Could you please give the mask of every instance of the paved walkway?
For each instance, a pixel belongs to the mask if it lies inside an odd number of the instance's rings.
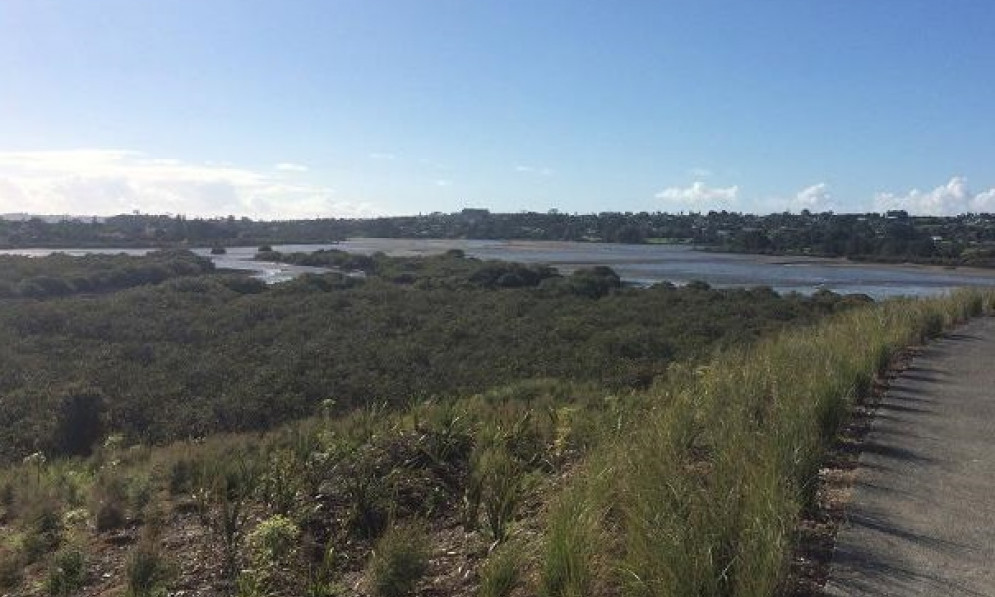
[[[847,524],[840,531],[826,593],[835,596],[995,596],[995,318],[979,318],[929,346],[893,384],[882,401],[862,453]]]

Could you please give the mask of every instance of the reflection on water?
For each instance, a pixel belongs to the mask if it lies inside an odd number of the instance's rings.
[[[272,247],[281,252],[312,251],[323,248],[335,248],[351,252],[369,254],[380,251],[393,256],[414,256],[440,253],[450,249],[460,249],[471,257],[550,264],[567,273],[582,266],[605,265],[612,267],[628,282],[646,284],[667,281],[677,284],[699,279],[718,287],[766,285],[780,292],[794,291],[808,293],[824,288],[841,293],[864,293],[876,298],[904,295],[915,296],[938,294],[960,286],[995,286],[995,271],[966,268],[948,269],[924,266],[857,264],[836,260],[714,253],[699,251],[687,246],[661,245],[629,245],[563,242],[385,239],[359,238],[332,245],[281,245]],[[249,271],[269,283],[284,281],[306,272],[320,272],[324,269],[253,261],[257,247],[232,247],[223,255],[211,255],[209,249],[194,249],[195,253],[212,259],[219,268]],[[152,249],[61,249],[67,254],[110,253],[145,254]],[[38,256],[52,253],[51,249],[20,249],[0,253]]]

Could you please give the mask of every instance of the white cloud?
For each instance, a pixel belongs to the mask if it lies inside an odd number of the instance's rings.
[[[975,195],[970,202],[971,211],[978,213],[991,213],[995,212],[995,188],[992,188]]]
[[[308,167],[303,165],[289,162],[283,162],[275,165],[275,169],[279,171],[288,172],[306,172],[310,169]]]
[[[724,187],[710,187],[703,182],[697,180],[689,187],[671,187],[658,192],[654,197],[688,209],[703,209],[728,207],[729,204],[733,204],[738,200],[739,186]]]
[[[904,210],[916,215],[955,215],[970,212],[995,212],[995,187],[975,194],[968,189],[966,177],[954,176],[949,182],[930,191],[922,191],[915,189],[901,195],[889,192],[881,192],[874,196],[874,209],[879,211],[896,210]]]
[[[146,213],[181,214],[206,217],[232,215],[266,219],[336,216],[341,217],[371,215],[374,208],[368,203],[342,200],[328,187],[304,184],[291,184],[267,172],[241,168],[226,164],[195,164],[173,159],[152,158],[140,152],[116,150],[81,149],[59,151],[0,152],[0,212],[24,212],[46,214],[112,215],[137,210]]]
[[[790,207],[792,211],[800,211],[804,209],[814,212],[823,212],[833,208],[832,196],[826,183],[821,182],[800,190],[790,202]]]

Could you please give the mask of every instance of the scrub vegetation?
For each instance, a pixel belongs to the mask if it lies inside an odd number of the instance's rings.
[[[208,259],[199,257],[188,251],[174,250],[161,250],[142,257],[124,255],[94,254],[78,257],[58,253],[42,258],[13,255],[0,255],[0,298],[48,298],[79,294],[101,293],[161,282],[183,276],[193,276],[212,272],[215,265]]]
[[[592,268],[561,277],[552,269],[479,261],[453,253],[425,259],[376,258],[376,268],[365,280],[339,274],[309,275],[270,288],[257,280],[235,275],[186,276],[120,292],[39,300],[6,300],[0,310],[0,397],[0,459],[17,459],[34,452],[56,455],[85,455],[107,433],[123,434],[126,444],[153,443],[206,436],[211,433],[262,430],[315,414],[329,399],[333,413],[344,416],[358,407],[396,409],[424,400],[460,397],[528,379],[567,379],[619,391],[648,386],[671,362],[700,357],[719,346],[748,341],[791,322],[810,322],[822,315],[860,302],[860,298],[833,295],[779,297],[768,289],[718,291],[701,284],[685,287],[624,288],[609,268]],[[508,286],[507,277],[532,280],[532,286]]]
[[[27,595],[463,595],[773,595],[784,581],[798,514],[812,503],[819,464],[852,404],[900,348],[923,341],[965,318],[995,310],[995,294],[973,290],[942,299],[874,304],[858,297],[777,295],[768,289],[716,290],[701,284],[625,289],[609,269],[561,276],[552,270],[472,260],[449,254],[415,261],[375,257],[364,279],[329,273],[268,287],[237,276],[206,274],[118,292],[3,301],[0,445],[7,463],[0,471],[0,594]],[[509,271],[524,281],[534,271],[534,283],[496,284]]]

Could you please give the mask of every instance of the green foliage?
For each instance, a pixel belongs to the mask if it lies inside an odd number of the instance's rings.
[[[881,369],[882,357],[951,325],[967,314],[991,309],[995,293],[971,291],[940,299],[920,301],[891,301],[878,307],[849,312],[808,329],[786,332],[748,348],[734,348],[718,354],[706,367],[677,366],[648,393],[654,407],[602,457],[587,462],[550,516],[541,592],[550,595],[590,595],[592,578],[616,586],[614,592],[626,595],[719,595],[759,597],[775,594],[785,579],[798,513],[811,506],[821,461],[857,397],[869,387],[871,377]]]
[[[606,388],[596,381],[525,378],[462,396],[414,396],[351,407],[348,397],[324,391],[317,400],[320,415],[264,433],[216,435],[153,449],[112,434],[87,459],[49,459],[37,452],[0,472],[0,583],[17,585],[24,574],[34,581],[47,558],[62,545],[97,544],[85,507],[87,501],[100,528],[126,524],[142,536],[123,577],[134,595],[164,594],[171,570],[156,547],[168,525],[199,516],[225,576],[225,586],[244,595],[303,595],[322,597],[349,592],[337,583],[353,577],[373,547],[367,570],[370,591],[383,595],[411,594],[427,573],[428,543],[441,531],[449,542],[461,498],[471,561],[480,563],[480,595],[537,594],[546,596],[617,595],[770,595],[782,581],[797,513],[810,505],[822,456],[854,401],[897,350],[971,316],[995,311],[995,293],[960,293],[941,301],[903,301],[838,313],[845,301],[826,293],[810,301],[782,298],[765,289],[726,291],[661,287],[647,291],[616,289],[596,300],[548,289],[444,290],[436,296],[463,296],[508,308],[567,309],[572,320],[557,320],[566,336],[604,330],[607,359],[616,368],[641,353],[660,350],[650,329],[667,329],[670,315],[651,312],[634,321],[616,312],[630,305],[692,305],[719,318],[725,309],[747,319],[756,313],[771,321],[810,321],[821,314],[834,314],[817,325],[782,329],[776,336],[745,343],[764,327],[734,339],[690,316],[683,320],[699,354],[712,354],[709,360],[669,362],[646,389]],[[207,286],[190,291],[196,305],[273,299],[277,293],[241,296],[205,280]],[[101,525],[100,506],[110,503],[116,523]],[[314,291],[317,296],[334,298],[363,289]],[[544,537],[531,532],[538,515],[549,525]],[[173,300],[163,286],[142,300]],[[116,407],[104,384],[99,384],[112,418]],[[169,491],[175,499],[168,510],[156,500]],[[547,493],[566,482],[557,500]],[[484,540],[494,551],[483,560]],[[401,288],[412,297],[428,291]]]
[[[301,485],[304,478],[303,471],[298,467],[298,463],[308,456],[310,451],[300,455],[300,459],[294,454],[288,450],[276,450],[267,456],[266,469],[260,481],[260,489],[264,500],[272,511],[277,514],[288,515],[292,514],[303,491]]]
[[[86,563],[84,553],[78,548],[71,547],[62,549],[55,554],[50,564],[46,584],[46,590],[52,597],[70,597],[77,594],[86,582]]]
[[[149,284],[156,284],[175,277],[197,275],[214,271],[213,262],[186,251],[158,251],[142,257],[124,255],[92,254],[76,258],[59,252],[45,257],[30,257],[10,255],[0,255],[0,298],[30,298],[35,299],[59,297],[79,293],[105,292]]]
[[[77,389],[63,395],[59,401],[55,415],[55,428],[52,441],[54,451],[58,454],[66,456],[82,456],[89,455],[95,442],[99,439],[103,431],[103,416],[105,408],[104,400],[100,393],[91,389]]]
[[[164,243],[221,247],[227,245],[259,246],[262,254],[272,253],[272,245],[282,242],[305,243],[327,243],[350,237],[398,238],[511,239],[624,243],[665,242],[715,246],[728,251],[836,256],[861,259],[992,266],[995,262],[995,217],[991,214],[965,214],[952,217],[912,216],[903,211],[857,214],[810,213],[742,214],[723,210],[704,213],[672,214],[659,212],[576,214],[549,212],[492,213],[487,210],[465,210],[456,213],[369,219],[327,219],[271,222],[232,218],[205,220],[157,215],[119,215],[100,222],[73,221],[48,223],[36,219],[20,222],[0,221],[0,242],[10,246],[140,246]],[[310,263],[360,269],[342,265],[341,251],[330,251]]]
[[[24,564],[21,554],[16,551],[5,546],[0,546],[0,590],[10,590],[18,587],[23,581],[23,568]]]
[[[523,545],[512,542],[507,542],[497,547],[487,558],[481,570],[480,577],[480,585],[477,593],[477,597],[508,597],[522,581],[522,571],[526,561],[526,556]]]
[[[339,275],[311,277],[270,288],[241,289],[231,277],[205,276],[175,278],[159,285],[92,297],[69,297],[54,301],[10,301],[0,313],[0,356],[6,365],[0,380],[5,405],[0,411],[0,460],[12,461],[40,449],[53,453],[84,454],[108,430],[124,434],[128,442],[161,442],[225,431],[262,430],[316,413],[328,396],[335,396],[334,415],[377,402],[395,410],[431,396],[447,398],[480,392],[522,380],[556,378],[602,383],[614,390],[648,387],[673,362],[708,354],[714,346],[749,341],[791,322],[810,322],[849,303],[832,293],[815,299],[739,290],[676,289],[664,286],[647,289],[618,288],[618,277],[608,269],[581,270],[561,279],[541,268],[518,271],[522,266],[450,256],[419,259],[372,259],[389,276],[402,271],[415,275],[415,286],[390,283],[378,274],[362,283]],[[530,276],[543,282],[536,287],[507,288],[497,281],[511,270],[524,280]],[[174,492],[191,490],[183,464],[177,464]]]
[[[474,458],[471,484],[477,488],[480,502],[483,506],[486,517],[487,527],[494,541],[501,542],[507,538],[510,524],[513,520],[521,497],[522,471],[520,466],[502,445],[492,445],[484,448]]]
[[[250,552],[250,559],[254,562],[262,563],[268,565],[278,565],[287,561],[293,557],[300,530],[294,522],[285,516],[277,514],[261,522],[248,536],[248,545]]]
[[[594,557],[601,540],[596,523],[596,513],[592,509],[592,502],[598,506],[597,501],[580,492],[588,487],[569,487],[554,506],[547,528],[541,572],[539,594],[545,597],[581,597],[591,594],[595,578],[601,570],[597,569]]]
[[[290,570],[293,566],[297,555],[300,530],[296,524],[288,518],[279,514],[262,521],[247,537],[246,544],[248,554],[249,568],[241,572],[238,579],[239,593],[247,597],[255,595],[270,595],[280,590],[285,591],[293,585],[293,576]]]
[[[133,550],[129,556],[125,568],[127,583],[127,597],[165,597],[167,590],[166,586],[173,574],[172,567],[156,545],[148,541],[142,541]]]
[[[21,516],[24,523],[24,532],[21,549],[28,563],[37,561],[44,555],[52,551],[61,544],[63,536],[63,529],[60,510],[60,504],[56,498],[46,493],[38,493],[33,496],[35,501],[24,506],[24,511]]]
[[[412,594],[416,585],[428,570],[429,549],[426,540],[425,529],[416,524],[393,526],[387,530],[377,543],[368,568],[367,574],[373,594],[379,597],[402,597]]]
[[[93,487],[91,500],[95,526],[97,530],[102,532],[122,527],[126,523],[128,514],[128,493],[126,481],[118,470],[112,469],[105,469],[98,477]]]
[[[202,524],[211,531],[220,545],[224,573],[227,579],[235,580],[239,570],[239,554],[249,516],[248,508],[257,489],[260,478],[259,462],[244,452],[227,455],[228,457],[216,462],[207,479],[208,484],[198,489],[196,495],[200,505],[199,511]]]
[[[335,580],[336,576],[336,553],[334,547],[330,545],[321,551],[320,561],[311,563],[308,572],[306,585],[303,593],[305,597],[333,597],[343,593]]]

